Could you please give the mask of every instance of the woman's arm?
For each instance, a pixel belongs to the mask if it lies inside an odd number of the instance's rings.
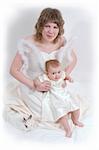
[[[18,52],[17,53],[12,63],[10,70],[10,74],[19,81],[27,86],[32,89],[36,89],[38,91],[48,91],[49,90],[51,85],[50,84],[48,81],[40,82],[39,79],[35,78],[37,79],[32,80],[26,77],[21,71],[21,70],[23,63],[21,56]]]
[[[32,89],[35,89],[34,83],[33,80],[32,80],[28,78],[20,71],[23,64],[23,63],[20,53],[19,55],[18,51],[11,65],[10,72],[11,75],[19,81],[27,86]]]
[[[72,72],[77,62],[77,57],[73,49],[71,55],[72,56],[72,60],[70,64],[65,68],[65,70],[68,76],[71,72]]]

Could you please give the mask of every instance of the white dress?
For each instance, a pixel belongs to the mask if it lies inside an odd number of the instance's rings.
[[[65,76],[65,72],[62,72],[62,76],[58,81],[54,81],[49,79],[46,74],[41,75],[39,78],[41,82],[45,81],[46,80],[50,82],[51,84],[51,89],[47,92],[42,93],[41,98],[42,96],[42,114],[41,112],[42,119],[43,121],[56,122],[58,121],[58,119],[65,115],[69,114],[68,113],[76,110],[80,108],[78,99],[74,98],[70,92],[69,93],[67,86],[69,85],[67,85],[64,87],[62,87],[62,85],[64,82]]]
[[[18,81],[12,77],[11,81],[9,81],[9,84],[7,88],[6,97],[4,116],[5,119],[16,127],[21,129],[24,130],[29,130],[33,127],[38,126],[40,122],[45,120],[47,119],[43,119],[42,114],[42,112],[46,111],[46,108],[44,108],[43,109],[41,92],[33,91]],[[50,53],[47,53],[42,51],[36,46],[31,43],[31,42],[24,39],[20,39],[20,40],[18,43],[18,51],[22,57],[23,63],[21,70],[25,76],[26,76],[31,79],[33,79],[44,73],[45,65],[44,67],[45,61],[46,61],[50,59],[57,59],[62,63],[63,67],[65,67],[70,63],[71,59],[71,49],[72,51],[71,43],[69,42],[62,47]],[[68,111],[79,108],[78,107],[74,102],[73,102],[73,103],[74,107],[73,109],[69,108],[69,110],[67,110],[64,108],[61,113],[57,115],[57,113],[56,113],[54,118],[51,113],[49,114],[51,117],[49,121],[55,122],[59,117],[65,115]],[[75,96],[72,96],[73,101],[74,101],[75,98]],[[57,98],[58,97],[56,93],[56,100]],[[58,107],[56,104],[55,107]]]

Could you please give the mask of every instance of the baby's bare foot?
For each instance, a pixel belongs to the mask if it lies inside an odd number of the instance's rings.
[[[66,131],[66,137],[67,137],[71,138],[72,134],[72,131],[70,130],[68,131]]]
[[[81,127],[85,126],[84,125],[82,122],[76,121],[74,122],[73,122],[76,126]]]

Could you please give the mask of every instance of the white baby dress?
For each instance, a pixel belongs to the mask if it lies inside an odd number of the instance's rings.
[[[51,84],[51,88],[48,92],[44,92],[41,96],[42,96],[42,114],[41,112],[42,119],[43,121],[56,122],[58,121],[58,119],[67,114],[70,112],[74,111],[78,109],[79,109],[79,103],[78,99],[74,98],[70,92],[69,93],[67,86],[69,85],[67,85],[64,87],[62,87],[63,82],[64,84],[65,72],[62,72],[62,76],[59,80],[55,81],[49,79],[46,74],[41,75],[39,78],[41,82],[46,81],[46,80],[50,82]]]
[[[70,110],[74,110],[78,108],[78,103],[75,103],[73,102],[73,105],[70,105],[74,108],[69,108],[66,110],[67,109],[63,106],[58,109],[59,105],[58,102],[55,106],[53,103],[53,106],[57,107],[54,109],[58,110],[57,109],[59,110],[59,115],[58,112],[52,111],[55,113],[51,114],[52,113],[48,114],[50,119],[48,120],[47,117],[43,118],[45,110],[47,114],[46,108],[44,108],[41,92],[33,91],[12,77],[11,81],[9,81],[9,84],[7,88],[6,97],[7,100],[5,105],[4,118],[9,122],[14,125],[14,126],[23,130],[27,130],[32,128],[31,127],[39,126],[38,125],[41,121],[50,121],[55,122],[59,117],[64,115],[65,114]],[[47,53],[42,51],[35,45],[29,41],[28,41],[25,39],[20,39],[20,40],[18,43],[18,51],[22,57],[23,63],[23,67],[22,65],[21,72],[26,76],[31,79],[33,79],[44,73],[45,65],[44,67],[45,61],[46,61],[50,59],[57,59],[61,62],[63,67],[69,64],[71,59],[71,51],[72,49],[71,44],[72,43],[68,42],[62,47],[50,53]],[[71,98],[67,93],[66,97],[68,97],[67,99],[72,99],[71,103],[75,98],[73,97]],[[56,100],[59,98],[57,94],[56,95]],[[64,105],[64,103],[60,103],[60,105]],[[53,102],[53,100],[50,101]],[[69,105],[68,105],[69,107],[71,106]],[[61,99],[61,94],[60,97]]]

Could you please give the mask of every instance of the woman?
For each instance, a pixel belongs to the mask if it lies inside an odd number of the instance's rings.
[[[10,71],[11,75],[19,82],[14,83],[14,87],[12,87],[13,91],[11,90],[10,92],[12,96],[13,93],[12,103],[8,104],[7,103],[6,116],[7,120],[9,121],[16,126],[23,129],[28,130],[33,126],[37,125],[42,119],[41,115],[42,109],[42,100],[40,99],[40,95],[35,94],[37,90],[38,91],[42,92],[50,90],[51,86],[49,81],[40,82],[39,80],[35,80],[39,75],[43,73],[45,68],[44,67],[45,61],[49,60],[50,59],[58,59],[62,64],[67,74],[69,75],[75,67],[77,60],[76,54],[68,41],[66,42],[65,38],[63,37],[64,31],[63,27],[64,25],[64,21],[61,14],[59,10],[50,8],[45,8],[41,13],[35,26],[36,32],[34,35],[31,35],[20,40],[18,44],[18,51],[12,63]],[[71,114],[73,119],[78,119],[79,117],[80,111],[78,110],[77,109],[76,114],[77,118],[75,118],[75,114]],[[59,123],[63,125],[65,122],[65,116],[59,120]],[[84,126],[78,122],[74,123],[79,126]],[[71,132],[67,133],[68,138],[69,137],[71,136]]]

